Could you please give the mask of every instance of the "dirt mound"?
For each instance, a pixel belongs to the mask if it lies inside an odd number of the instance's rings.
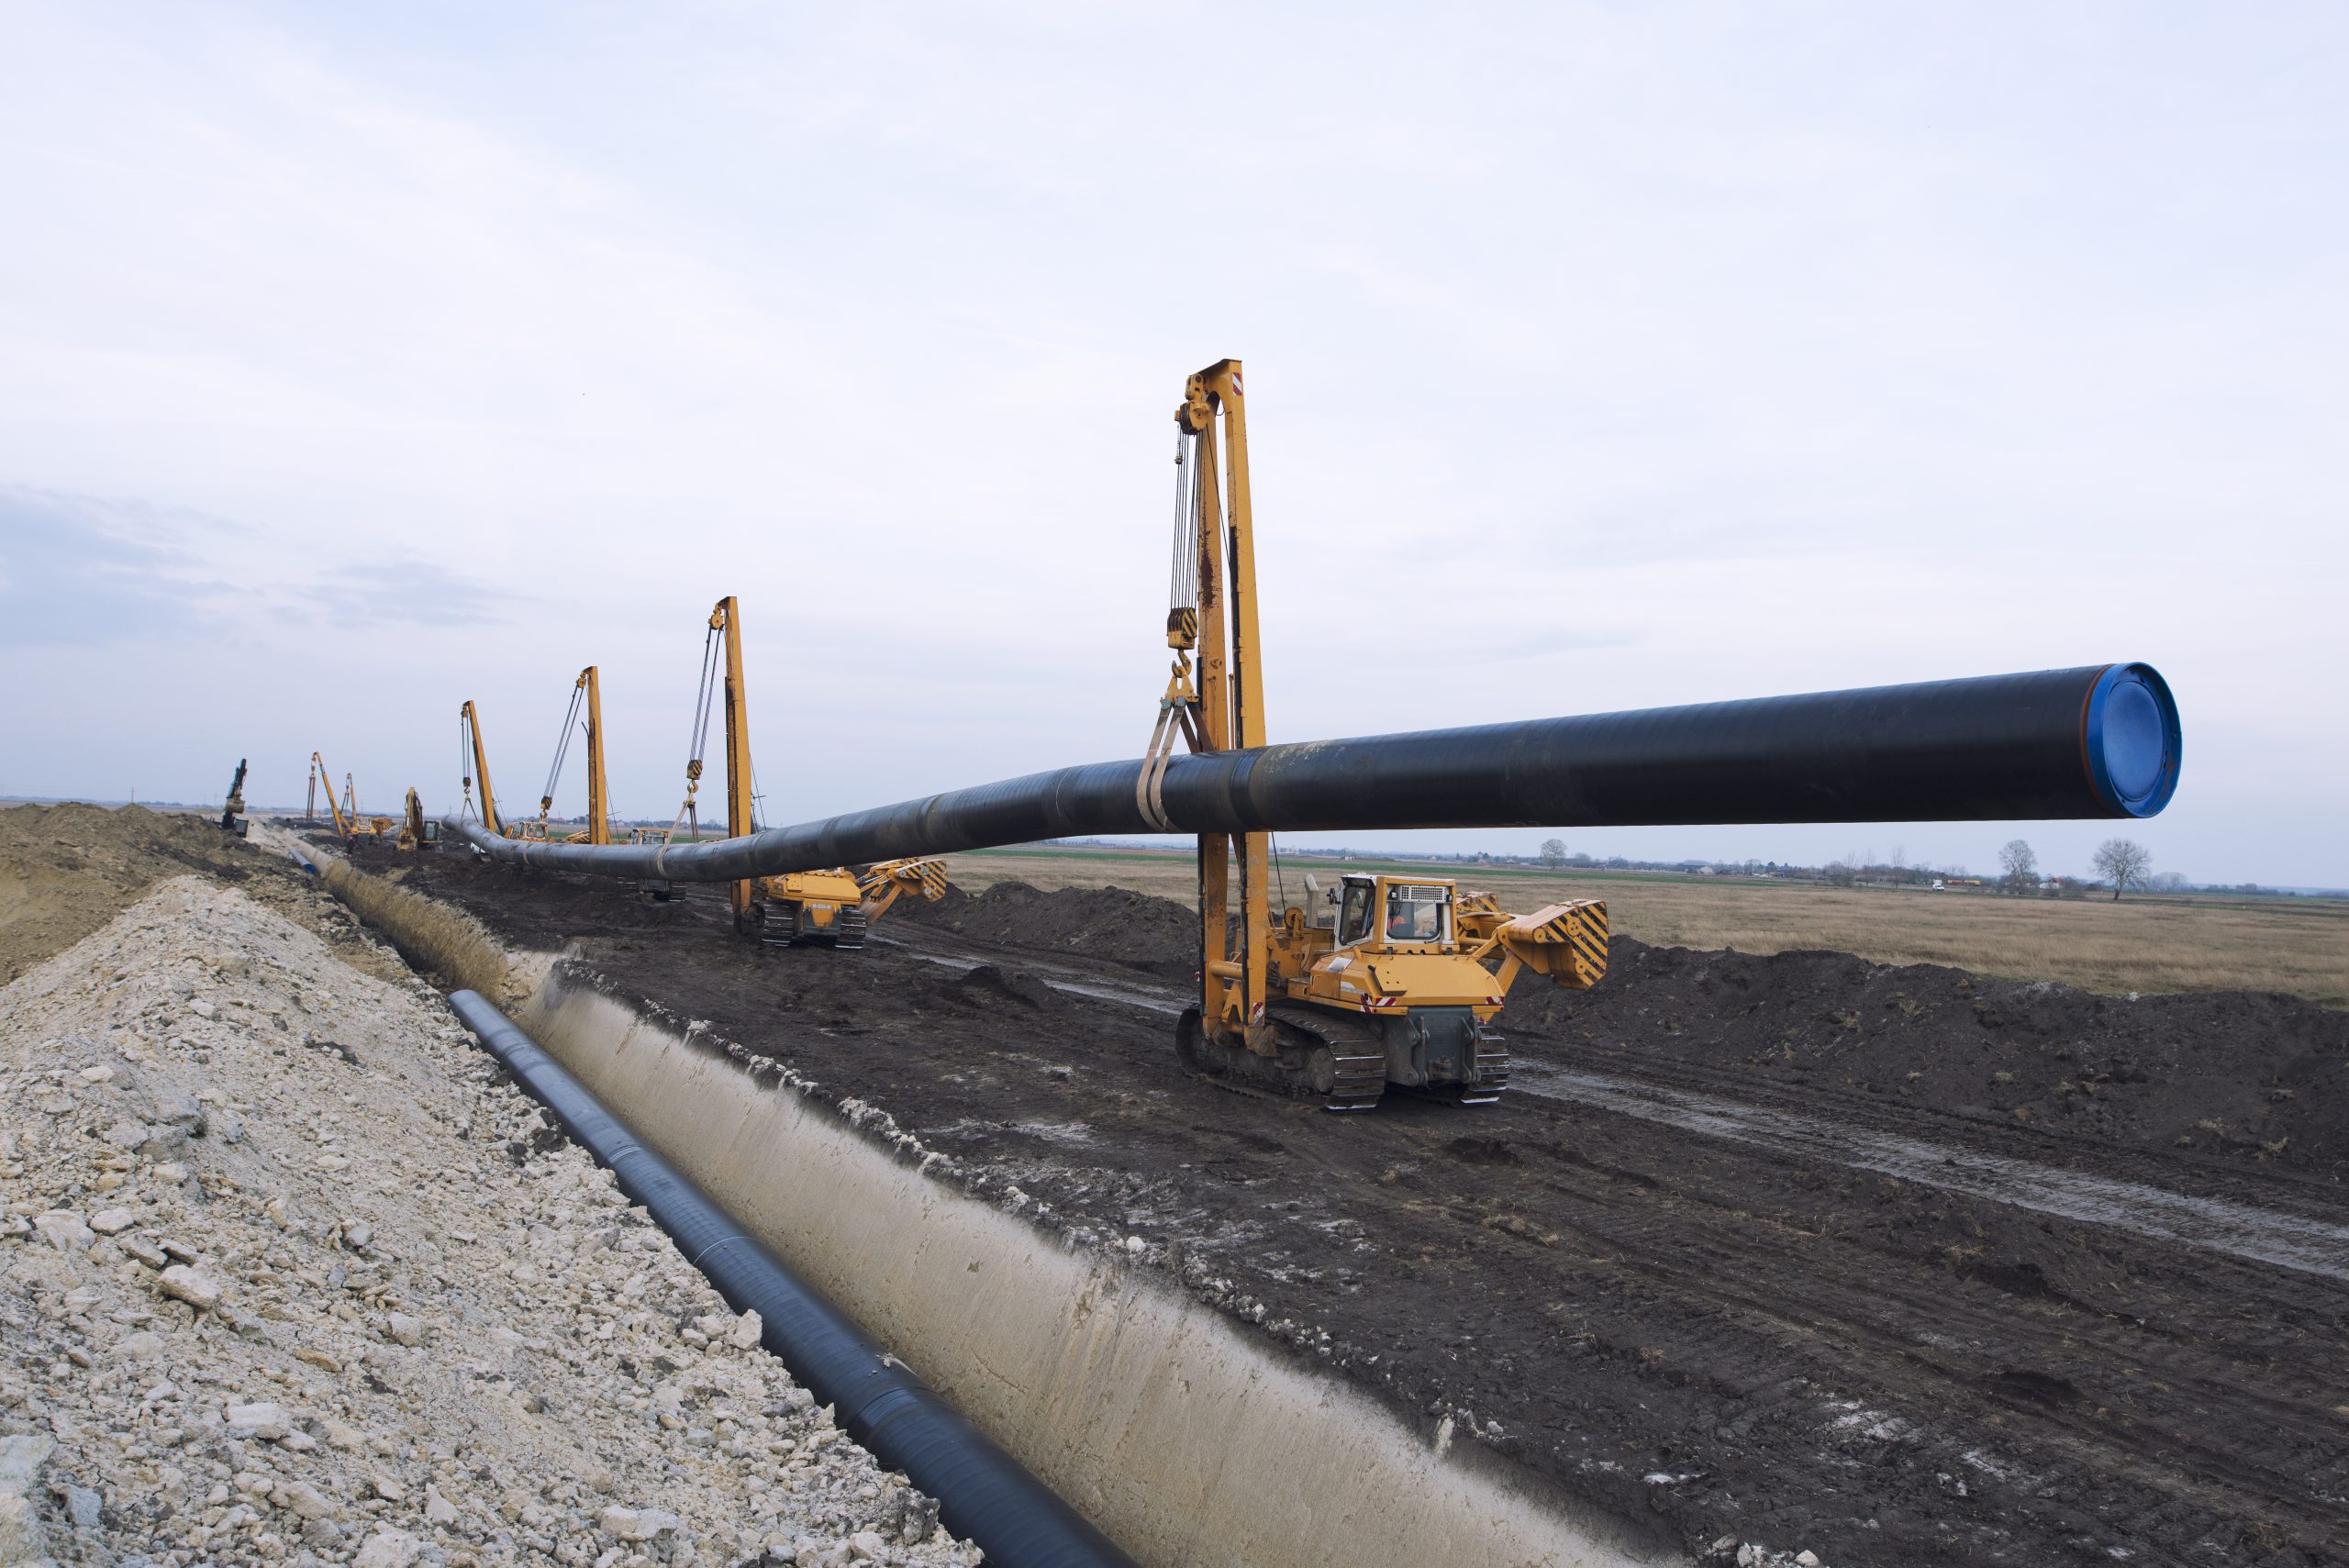
[[[2349,1016],[2288,995],[2254,993],[2110,996],[2051,983],[1993,982],[1951,967],[1879,965],[1842,953],[1794,951],[1765,956],[1651,946],[1617,937],[1607,980],[1586,995],[1521,984],[1504,1018],[1510,1035],[1548,1037],[1563,1046],[1635,1044],[1638,1050],[1781,1079],[1858,1089],[1918,1106],[2146,1147],[2176,1148],[2269,1161],[2329,1175],[2349,1174]]]
[[[952,1001],[985,1006],[991,1000],[1011,1001],[1032,1009],[1060,1008],[1063,1005],[1062,995],[1030,973],[1017,969],[1006,969],[991,964],[980,964],[952,981],[933,987],[938,994]]]
[[[255,853],[241,841],[225,837],[211,819],[189,814],[155,812],[135,806],[115,808],[69,804],[0,807],[0,984],[6,983],[101,928],[161,878],[194,870],[236,884],[250,876]]]
[[[900,903],[889,918],[915,918],[974,940],[1036,951],[1061,951],[1083,958],[1116,963],[1155,975],[1186,977],[1197,971],[1197,927],[1196,915],[1174,901],[1115,886],[1045,892],[1020,882],[996,883],[975,896],[951,886],[946,899],[935,905]]]

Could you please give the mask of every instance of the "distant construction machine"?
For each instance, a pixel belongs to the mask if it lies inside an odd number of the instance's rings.
[[[311,784],[306,816],[314,822],[317,784],[324,781],[331,820],[337,834],[348,842],[362,832],[378,839],[392,831],[395,823],[389,817],[364,817],[357,810],[355,783],[351,774],[346,773],[342,797],[338,803],[330,773],[319,752],[314,751],[311,761]]]
[[[591,664],[579,672],[564,718],[536,819],[520,825],[515,835],[555,842],[551,830],[551,811],[573,734],[584,731],[587,763],[587,807],[584,829],[564,835],[560,841],[601,847],[615,843],[608,806],[598,667]],[[482,771],[486,793],[486,764]],[[478,746],[477,723],[473,734]]]
[[[248,759],[240,759],[236,769],[219,824],[220,829],[239,837],[247,837],[248,826],[243,817],[246,809],[242,788],[248,769]]]
[[[1176,1048],[1187,1067],[1224,1079],[1318,1098],[1330,1111],[1370,1110],[1391,1084],[1465,1105],[1496,1101],[1507,1082],[1509,1057],[1492,1024],[1519,973],[1529,970],[1571,990],[1593,986],[1606,973],[1609,935],[1604,902],[1579,898],[1512,917],[1489,892],[1462,892],[1453,879],[1351,873],[1334,889],[1305,878],[1306,900],[1274,916],[1269,906],[1269,833],[1200,833],[1197,840],[1202,950],[1200,1002],[1180,1017]],[[1177,411],[1177,514],[1166,640],[1175,656],[1135,796],[1144,818],[1171,832],[1161,794],[1177,735],[1194,753],[1262,748],[1266,742],[1241,363],[1227,359],[1189,378]]]
[[[598,667],[590,665],[576,677],[537,817],[510,822],[501,817],[496,806],[476,704],[471,698],[462,704],[460,713],[461,821],[477,814],[472,793],[477,777],[480,788],[479,819],[489,831],[506,837],[546,842],[608,846],[620,841],[608,810]],[[551,809],[573,732],[584,733],[587,762],[589,800],[584,828],[557,838],[552,831]],[[627,836],[630,842],[641,841],[642,830],[631,828]]]
[[[770,945],[823,944],[851,950],[863,947],[870,922],[908,890],[934,901],[943,896],[946,878],[943,861],[910,858],[869,867],[861,874],[843,866],[733,881],[730,895],[736,929]],[[704,767],[708,726],[713,710],[723,711],[729,838],[743,838],[756,831],[756,782],[749,738],[739,598],[729,595],[717,602],[707,622],[703,665],[686,772],[686,794],[676,822],[698,837],[697,792]]]

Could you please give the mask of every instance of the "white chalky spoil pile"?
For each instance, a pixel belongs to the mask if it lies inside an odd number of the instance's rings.
[[[540,1559],[606,1568],[702,1562],[974,1564],[981,1554],[937,1525],[936,1506],[848,1440],[677,1252],[478,1051],[428,986],[386,984],[343,965],[317,937],[229,890],[185,877],[163,884],[110,925],[0,991],[0,1562],[353,1562],[360,1568],[457,1567]]]

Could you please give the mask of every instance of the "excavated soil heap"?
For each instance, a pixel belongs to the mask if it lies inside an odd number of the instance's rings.
[[[1878,965],[1847,954],[1796,951],[1765,956],[1654,947],[1618,938],[1608,979],[1587,995],[1520,985],[1504,1020],[1511,1035],[1542,1035],[1573,1046],[1637,1039],[1643,1050],[1779,1083],[1831,1084],[1962,1117],[2001,1120],[2151,1149],[2187,1149],[2254,1162],[2269,1162],[2336,1180],[2349,1178],[2349,1017],[2290,995],[2254,993],[2105,996],[2053,983],[1991,982],[1951,967]]]
[[[1186,979],[1197,972],[1197,917],[1174,901],[1115,886],[1044,892],[1021,883],[1002,883],[974,896],[953,885],[938,905],[902,899],[887,917],[931,928],[977,941],[1114,963],[1158,977]]]
[[[313,885],[285,857],[219,830],[216,817],[129,806],[110,808],[81,804],[0,806],[0,984],[6,984],[102,928],[161,880],[195,871],[238,888],[267,906],[284,907],[289,900],[308,906],[318,902]],[[369,942],[342,956],[379,973],[381,962]],[[329,900],[330,921],[350,932],[351,923]]]

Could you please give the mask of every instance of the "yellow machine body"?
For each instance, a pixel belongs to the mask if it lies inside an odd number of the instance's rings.
[[[1272,983],[1290,1000],[1379,1017],[1404,1015],[1415,1007],[1465,1007],[1486,1023],[1499,1014],[1517,974],[1529,968],[1570,988],[1587,989],[1606,973],[1607,927],[1603,902],[1577,899],[1519,917],[1507,914],[1490,893],[1462,894],[1451,879],[1356,873],[1341,880],[1321,922],[1311,910],[1292,906],[1268,946]]]
[[[863,902],[863,890],[855,875],[846,870],[837,869],[790,873],[758,880],[761,897],[795,906],[796,933],[800,940],[817,940],[842,932],[842,912],[858,910]]]

